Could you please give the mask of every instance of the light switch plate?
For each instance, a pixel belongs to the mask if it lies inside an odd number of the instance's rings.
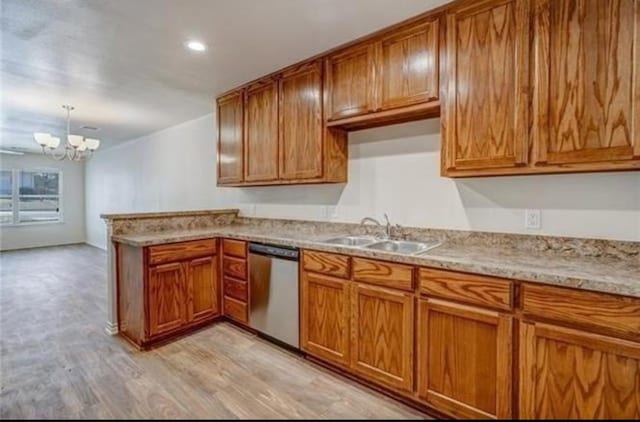
[[[525,210],[525,229],[538,230],[541,228],[541,210]]]

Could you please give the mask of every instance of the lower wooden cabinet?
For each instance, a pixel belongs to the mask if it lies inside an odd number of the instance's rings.
[[[198,258],[185,263],[187,279],[187,320],[190,322],[205,319],[220,314],[220,287],[217,275],[218,267],[216,257],[209,256]]]
[[[248,265],[248,258],[247,242],[239,240],[223,239],[222,244],[223,249],[222,258],[222,267],[221,271],[223,279],[223,312],[224,316],[242,325],[247,325],[249,321],[249,288]]]
[[[415,299],[413,294],[354,282],[352,287],[351,306],[351,368],[358,374],[364,377],[396,389],[409,392],[413,390],[414,352],[414,303]]]
[[[301,285],[301,348],[307,352],[334,364],[344,367],[349,366],[349,281],[337,278],[308,272],[302,272]]]
[[[540,323],[526,322],[521,325],[520,334],[520,418],[527,419],[640,419],[640,344],[628,341],[578,330]]]
[[[154,266],[150,267],[148,280],[149,298],[147,303],[149,319],[149,336],[153,337],[180,328],[186,324],[206,319],[220,314],[220,306],[216,259],[212,255],[181,262],[177,262]]]
[[[419,299],[419,315],[417,327],[417,390],[419,398],[435,408],[461,418],[511,418],[512,388],[512,317],[501,313],[445,301],[430,299]]]
[[[187,320],[186,295],[186,280],[185,269],[182,263],[178,262],[150,267],[149,271],[148,286],[148,302],[147,302],[149,321],[149,325],[148,329],[150,338],[151,337],[171,331],[185,324]]]
[[[156,341],[163,340],[210,321],[221,315],[220,290],[216,239],[201,240],[146,247],[135,247],[127,245],[118,245],[117,266],[118,315],[119,333],[143,349]]]

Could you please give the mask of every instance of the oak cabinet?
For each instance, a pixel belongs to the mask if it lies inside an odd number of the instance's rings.
[[[385,288],[370,286],[360,283],[354,283],[352,287],[351,308],[351,369],[363,377],[396,389],[411,392],[413,388],[414,306],[414,295]]]
[[[349,129],[359,129],[435,116],[439,114],[439,95],[440,15],[434,15],[388,31],[374,38],[329,55],[326,60],[327,114],[328,125],[342,127]]]
[[[439,19],[430,19],[399,30],[395,30],[384,36],[377,44],[376,74],[379,79],[379,96],[377,100],[377,110],[387,110],[437,100],[439,96]]]
[[[223,239],[222,244],[222,266],[221,270],[223,282],[223,314],[227,317],[243,325],[247,324],[249,320],[248,309],[249,292],[248,271],[248,259],[247,242],[239,240],[227,239]]]
[[[374,45],[371,41],[347,49],[331,55],[326,59],[327,113],[327,120],[336,120],[342,118],[355,116],[375,111],[374,98],[375,69],[374,64]]]
[[[218,177],[217,181],[219,185],[242,182],[244,177],[244,144],[243,125],[244,103],[243,91],[241,90],[230,94],[217,100],[218,142],[217,158],[218,172]]]
[[[538,167],[569,166],[575,169],[603,170],[635,166],[640,169],[640,61],[640,3],[636,0],[535,0],[534,41],[534,161]]]
[[[149,297],[148,304],[149,326],[149,336],[152,337],[172,331],[188,324],[211,318],[220,314],[219,286],[217,272],[216,258],[212,255],[181,262],[174,262],[150,267],[148,280]]]
[[[347,182],[347,158],[348,154],[346,132],[340,129],[325,127],[323,101],[324,96],[323,81],[323,60],[314,60],[293,67],[250,84],[244,89],[244,103],[238,107],[234,95],[225,96],[218,100],[219,107],[218,132],[218,184],[222,186],[253,186],[310,183],[336,183]],[[239,109],[245,111],[241,120],[236,113]],[[241,131],[236,126],[240,119],[243,123]],[[238,154],[242,158],[236,161]]]
[[[633,342],[558,326],[532,322],[521,324],[520,339],[520,418],[528,419],[640,419],[640,344]]]
[[[144,348],[155,342],[179,335],[190,329],[212,321],[221,315],[220,294],[220,284],[218,274],[217,242],[215,238],[142,247],[137,247],[121,244],[117,245],[117,267],[118,317],[119,332],[125,337],[139,347]]]
[[[355,374],[364,379],[408,395],[412,392],[414,375],[414,306],[415,298],[413,292],[366,284],[384,284],[382,280],[384,275],[388,286],[404,288],[405,267],[411,272],[411,267],[405,266],[394,268],[392,264],[369,260],[363,263],[356,262],[357,258],[314,251],[304,251],[302,255],[301,288],[301,334],[303,351]],[[349,271],[352,258],[354,262],[353,274]],[[366,282],[357,282],[358,277],[370,280]],[[391,268],[395,270],[383,274]]]
[[[418,397],[434,407],[460,418],[511,418],[512,352],[512,319],[510,315],[446,301],[428,298],[419,300],[419,314],[417,328],[417,389]]]
[[[529,100],[528,89],[529,67],[529,0],[484,0],[480,1],[467,1],[448,12],[446,22],[447,45],[446,62],[447,75],[445,88],[446,96],[443,102],[443,174],[454,175],[459,171],[478,169],[513,168],[527,164],[528,142],[528,114]]]
[[[321,61],[315,61],[283,73],[279,81],[279,178],[288,180],[303,179],[312,179],[321,177],[323,173],[323,148],[324,126],[322,116],[322,65]]]
[[[301,348],[311,354],[342,367],[347,367],[349,363],[349,329],[350,325],[349,306],[349,281],[329,276],[303,271],[301,275]]]
[[[278,100],[277,81],[271,78],[267,78],[247,88],[245,110],[245,168],[244,179],[248,182],[260,182],[276,180],[278,176]]]
[[[148,285],[149,293],[148,304],[149,326],[149,335],[151,337],[171,331],[185,324],[187,320],[186,310],[186,278],[184,265],[178,262],[154,266],[149,269],[149,278]]]
[[[216,257],[208,256],[207,257],[197,258],[185,263],[187,285],[187,322],[202,320],[220,314],[220,288],[217,275],[218,269]]]

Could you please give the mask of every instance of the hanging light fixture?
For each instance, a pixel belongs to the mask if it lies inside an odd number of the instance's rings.
[[[48,133],[34,133],[34,139],[42,148],[44,153],[54,159],[60,161],[67,159],[74,161],[79,161],[90,158],[94,151],[98,149],[100,145],[100,140],[91,138],[84,138],[83,136],[70,134],[70,115],[74,107],[70,105],[62,105],[63,109],[67,111],[67,120],[66,141],[60,149],[61,139]]]

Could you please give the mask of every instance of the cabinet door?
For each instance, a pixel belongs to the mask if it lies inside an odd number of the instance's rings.
[[[439,44],[439,30],[438,19],[413,25],[403,30],[395,31],[381,40],[378,45],[378,72],[380,83],[380,89],[379,108],[383,110],[406,106],[436,100],[439,96],[439,68]]]
[[[443,120],[443,172],[446,176],[454,170],[483,170],[501,168],[511,168],[526,164],[528,145],[528,90],[529,0],[482,0],[464,2],[447,15],[447,54],[446,58],[447,86],[442,108]]]
[[[621,163],[640,159],[640,0],[536,0],[535,31],[534,132],[536,165],[580,165],[607,170],[607,164]]]
[[[323,151],[323,132],[324,126],[322,118],[322,62],[316,61],[284,73],[279,82],[279,117],[280,121],[279,170],[280,179],[289,180],[318,178],[322,176]]]
[[[275,80],[267,79],[248,88],[246,96],[245,113],[245,181],[249,182],[277,180],[278,175],[278,117],[277,84]]]
[[[418,355],[417,388],[419,397],[434,407],[460,418],[511,418],[512,340],[512,317],[500,313],[438,300],[419,299],[418,339],[417,351]]]
[[[374,79],[375,74],[374,61],[374,45],[370,43],[363,43],[328,57],[326,62],[327,116],[328,120],[332,120],[359,115],[374,111]]]
[[[302,348],[310,354],[344,367],[348,366],[349,348],[349,281],[341,279],[302,271],[301,296],[301,324]]]
[[[243,182],[243,93],[240,91],[219,99],[217,111],[218,133],[218,148],[217,153],[218,175],[218,184],[235,183]]]
[[[195,321],[218,315],[220,312],[219,285],[217,277],[217,260],[215,256],[210,256],[192,260],[186,263],[188,296],[187,297],[187,316],[188,321]]]
[[[520,348],[520,417],[524,419],[640,419],[640,344],[576,330],[538,323],[522,323],[521,327]]]
[[[171,263],[150,267],[149,271],[148,286],[148,322],[149,337],[167,332],[180,327],[185,324],[187,319],[186,292],[186,282],[185,269],[181,263]]]
[[[407,392],[413,390],[414,334],[414,297],[412,293],[406,293],[389,289],[354,283],[351,301],[351,368],[362,377],[389,387]]]

